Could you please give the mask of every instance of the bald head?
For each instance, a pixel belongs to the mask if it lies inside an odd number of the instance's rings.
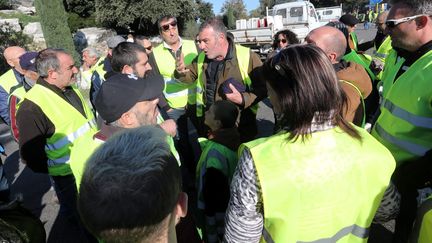
[[[318,28],[311,31],[305,39],[306,42],[310,44],[314,44],[323,50],[327,55],[332,63],[338,63],[345,53],[346,47],[346,41],[345,37],[341,31],[336,28],[328,26],[323,26]]]
[[[5,49],[3,54],[9,66],[16,69],[18,72],[23,73],[23,71],[20,66],[19,61],[19,57],[25,53],[26,52],[25,49],[22,48],[18,46],[12,46]]]

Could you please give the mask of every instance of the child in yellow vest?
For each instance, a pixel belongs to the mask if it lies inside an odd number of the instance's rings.
[[[240,143],[240,136],[237,130],[236,124],[239,111],[237,107],[231,102],[225,100],[221,100],[214,103],[205,114],[205,123],[210,129],[209,139],[200,139],[200,143],[202,151],[196,170],[198,197],[198,224],[201,228],[204,242],[218,242],[222,241],[224,230],[224,223],[225,213],[229,200],[230,194],[230,190],[229,186],[238,160],[236,152]]]

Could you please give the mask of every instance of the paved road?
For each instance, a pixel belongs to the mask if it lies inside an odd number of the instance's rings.
[[[12,194],[22,194],[24,199],[24,206],[31,210],[35,215],[39,217],[44,224],[46,229],[48,242],[78,242],[82,241],[76,236],[78,235],[73,225],[71,225],[58,214],[59,206],[55,199],[55,194],[53,190],[48,175],[34,173],[24,165],[19,162],[18,147],[11,137],[7,126],[0,124],[0,142],[5,146],[8,156],[2,158],[5,163],[5,169],[11,186]],[[273,130],[274,117],[268,101],[260,103],[260,109],[258,113],[257,120],[259,128],[259,136],[261,137],[270,135]],[[369,40],[374,37],[376,29],[364,30],[360,26],[357,30],[360,42]]]

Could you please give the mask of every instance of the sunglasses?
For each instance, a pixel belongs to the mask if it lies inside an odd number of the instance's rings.
[[[398,19],[391,19],[386,21],[385,23],[387,27],[391,28],[395,27],[400,24],[413,20],[419,17],[426,16],[428,15],[426,15],[420,14],[422,15],[418,15],[406,17]]]
[[[287,43],[287,40],[285,39],[277,39],[276,41],[277,43],[282,42],[283,44]]]
[[[175,28],[177,27],[177,21],[174,21],[172,22],[161,26],[161,29],[165,32],[169,30],[171,25],[174,29]]]

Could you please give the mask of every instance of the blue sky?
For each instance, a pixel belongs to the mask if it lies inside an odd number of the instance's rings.
[[[222,6],[225,1],[223,0],[205,0],[213,4],[213,12],[216,14],[220,14],[220,10]],[[243,0],[244,4],[245,3],[247,11],[248,11],[249,14],[249,10],[250,11],[257,8],[259,5],[259,0]]]

